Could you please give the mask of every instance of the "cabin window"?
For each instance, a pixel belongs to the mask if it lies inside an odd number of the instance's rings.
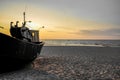
[[[32,33],[33,38],[35,35],[35,33]]]

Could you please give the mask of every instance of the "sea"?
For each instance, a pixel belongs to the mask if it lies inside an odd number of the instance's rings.
[[[71,40],[63,39],[47,39],[42,41],[46,42],[45,43],[44,47],[45,46],[89,46],[102,47],[120,47],[120,40],[80,40],[76,39],[78,40],[74,39],[69,39]]]

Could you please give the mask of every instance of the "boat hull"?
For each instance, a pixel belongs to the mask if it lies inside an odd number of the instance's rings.
[[[4,63],[5,63],[6,60],[8,63],[13,63],[24,64],[32,62],[33,60],[39,56],[42,48],[44,44],[43,42],[29,42],[14,38],[10,36],[0,33],[0,52],[1,50],[0,55],[0,61]]]

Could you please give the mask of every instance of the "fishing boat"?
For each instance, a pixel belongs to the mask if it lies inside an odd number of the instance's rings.
[[[25,64],[30,63],[36,59],[40,54],[42,48],[44,44],[44,42],[39,39],[39,30],[31,30],[27,27],[26,26],[27,21],[25,19],[25,11],[23,14],[24,18],[23,21],[22,26],[19,27],[18,25],[19,21],[16,21],[16,23],[14,26],[12,21],[11,23],[10,21],[10,32],[11,36],[9,35],[4,34],[0,32],[0,62],[4,63],[5,64],[9,64],[7,63],[12,64],[12,63],[17,64]]]

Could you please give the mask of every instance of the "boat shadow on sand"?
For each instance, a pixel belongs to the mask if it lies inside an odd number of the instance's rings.
[[[39,80],[37,79],[42,80],[62,80],[54,74],[48,73],[47,71],[41,70],[36,69],[34,65],[39,65],[37,64],[33,64],[37,61],[33,62],[29,64],[23,66],[19,64],[16,64],[4,63],[4,65],[0,65],[0,80],[29,80],[27,79],[34,80]]]
[[[32,68],[32,62],[27,64],[19,63],[15,63],[11,62],[13,63],[7,61],[1,62],[0,60],[0,65],[1,63],[0,68],[0,74],[5,73],[16,71],[21,70],[26,68],[30,69],[28,68]]]

